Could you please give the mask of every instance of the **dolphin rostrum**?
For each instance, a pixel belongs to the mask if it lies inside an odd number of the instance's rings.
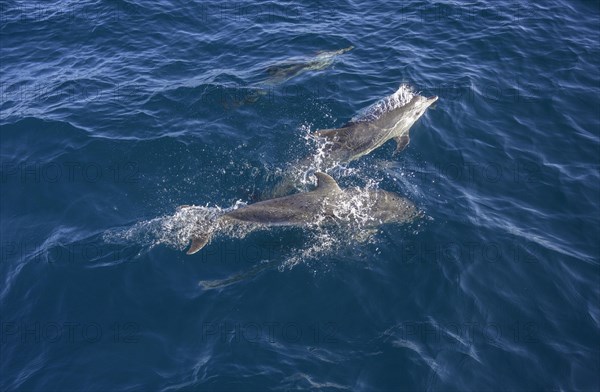
[[[218,217],[212,228],[203,228],[202,232],[193,234],[187,255],[195,254],[206,245],[215,231],[231,225],[246,225],[262,227],[271,226],[304,226],[323,223],[329,221],[348,221],[356,213],[354,204],[358,198],[360,205],[364,208],[363,212],[366,216],[365,226],[372,227],[387,223],[400,222],[407,222],[418,216],[419,212],[412,202],[393,193],[381,190],[361,190],[357,188],[341,189],[333,178],[324,173],[316,172],[317,186],[314,190],[259,202],[232,210]],[[189,208],[187,205],[180,208]]]
[[[353,45],[349,47],[332,51],[323,51],[317,52],[316,56],[308,58],[299,58],[290,60],[286,62],[268,67],[266,70],[270,77],[268,81],[270,83],[282,83],[307,71],[312,71],[321,70],[326,68],[333,64],[335,57],[353,49]]]
[[[341,128],[320,130],[315,132],[316,136],[327,141],[324,152],[327,163],[347,163],[373,151],[391,139],[395,140],[397,146],[395,153],[402,151],[410,142],[409,131],[412,126],[425,112],[428,107],[438,100],[437,96],[426,98],[413,92],[408,86],[403,84],[395,93],[383,99],[364,110],[362,114],[352,120]]]

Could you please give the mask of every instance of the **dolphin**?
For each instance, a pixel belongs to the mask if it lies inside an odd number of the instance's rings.
[[[274,65],[267,68],[266,71],[270,77],[268,81],[270,83],[282,83],[307,71],[312,71],[321,70],[326,68],[333,64],[335,57],[353,49],[355,47],[351,46],[349,47],[332,51],[321,51],[317,52],[316,56],[308,58],[301,58]]]
[[[262,227],[275,226],[305,226],[333,221],[348,221],[356,211],[352,208],[344,208],[340,206],[349,205],[354,200],[360,199],[367,215],[366,227],[375,227],[382,224],[396,222],[400,223],[410,221],[420,214],[412,202],[393,193],[382,190],[362,190],[355,188],[341,189],[333,178],[326,173],[316,172],[317,186],[314,190],[259,202],[232,210],[218,217],[212,228],[202,233],[192,235],[191,244],[186,253],[190,255],[196,253],[206,245],[215,231],[231,225],[246,225]],[[189,208],[189,206],[183,206],[179,208]]]
[[[397,91],[362,110],[352,119],[341,128],[319,130],[309,134],[321,145],[316,155],[300,159],[285,171],[281,180],[268,192],[262,196],[267,197],[280,196],[291,193],[296,187],[298,174],[313,170],[323,170],[348,163],[368,154],[392,139],[396,142],[395,155],[405,149],[410,142],[409,131],[412,126],[439,97],[433,96],[428,98],[415,93],[407,84],[401,84]]]
[[[396,142],[395,154],[403,150],[410,143],[409,131],[412,126],[439,97],[433,96],[428,98],[414,93],[409,86],[402,84],[396,92],[365,109],[361,114],[340,128],[319,130],[314,133],[316,137],[325,140],[326,144],[324,152],[326,163],[331,164],[348,163],[370,153],[392,139]]]

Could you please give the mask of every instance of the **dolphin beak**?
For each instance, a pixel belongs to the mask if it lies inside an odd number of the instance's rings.
[[[427,98],[428,102],[428,107],[432,108],[430,109],[435,109],[435,104],[437,101],[438,100],[438,96],[433,96],[429,98]]]
[[[435,109],[437,105],[435,103],[437,102],[438,98],[438,96],[434,96],[427,98],[428,103],[428,107],[432,110],[436,110]]]

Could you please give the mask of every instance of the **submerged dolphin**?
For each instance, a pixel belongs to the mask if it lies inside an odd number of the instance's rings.
[[[317,55],[311,58],[303,59],[298,59],[295,61],[290,61],[268,67],[266,71],[270,76],[269,83],[281,83],[299,75],[307,71],[321,70],[330,66],[334,61],[335,57],[353,49],[353,46],[352,46],[338,50],[332,51],[325,51],[317,52]]]
[[[324,173],[316,172],[317,186],[313,191],[296,194],[255,203],[228,212],[218,218],[214,224],[218,229],[231,225],[282,226],[304,226],[330,220],[347,220],[355,212],[353,208],[343,209],[343,205],[354,199],[361,198],[367,215],[367,226],[372,227],[386,223],[399,222],[407,222],[418,216],[418,211],[412,202],[393,193],[381,190],[341,189],[333,178]],[[195,234],[191,240],[191,245],[187,252],[188,255],[196,253],[210,241],[214,228],[210,228],[205,233]]]
[[[391,139],[395,140],[397,146],[395,153],[402,151],[410,142],[409,131],[412,126],[438,98],[437,96],[427,98],[414,93],[408,86],[403,84],[396,92],[364,110],[360,116],[352,120],[341,128],[319,130],[314,133],[317,137],[325,139],[329,143],[325,147],[325,158],[328,163],[347,163],[373,151]]]

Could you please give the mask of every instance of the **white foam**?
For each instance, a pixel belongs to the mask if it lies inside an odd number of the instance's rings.
[[[225,226],[217,219],[225,213],[245,205],[246,204],[239,201],[234,206],[225,209],[217,206],[213,207],[205,206],[192,206],[178,209],[173,215],[167,215],[139,222],[130,227],[108,230],[103,237],[104,241],[108,243],[128,244],[133,243],[151,248],[157,245],[166,245],[183,251],[189,244],[190,239],[200,234],[224,234],[231,237],[242,238],[255,228],[248,226]]]

